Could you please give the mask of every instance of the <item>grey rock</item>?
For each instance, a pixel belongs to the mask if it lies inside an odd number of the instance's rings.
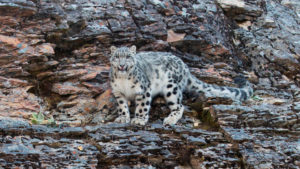
[[[217,2],[225,12],[227,16],[231,17],[236,20],[239,21],[252,20],[260,16],[263,12],[261,5],[262,7],[262,1],[258,0],[259,1],[251,1],[237,0],[233,1],[227,0],[217,0]]]
[[[75,1],[53,0],[0,0],[0,104],[0,168],[29,168],[67,168],[178,168],[185,166],[196,168],[299,168],[299,143],[300,120],[299,95],[300,75],[299,59],[300,47],[299,22],[299,0],[258,0],[212,1],[208,0],[186,1],[154,0],[128,0],[124,1],[110,0],[79,0]],[[230,86],[235,86],[233,78],[241,75],[249,77],[249,81],[254,84],[255,96],[260,96],[262,100],[251,99],[239,105],[225,98],[184,95],[185,105],[190,106],[183,119],[175,126],[163,126],[161,118],[168,113],[168,108],[162,103],[153,103],[151,111],[150,122],[145,127],[111,123],[115,115],[115,102],[111,95],[108,83],[110,45],[123,46],[137,45],[138,50],[163,51],[172,52],[184,60],[198,78],[209,83]],[[43,112],[49,119],[52,115],[59,125],[54,128],[43,125],[30,125],[31,113]]]
[[[26,17],[31,16],[37,13],[37,6],[33,1],[27,0],[1,0],[0,3],[0,15],[3,16],[13,16]]]
[[[297,111],[300,111],[300,102],[294,102],[294,104],[293,109]]]

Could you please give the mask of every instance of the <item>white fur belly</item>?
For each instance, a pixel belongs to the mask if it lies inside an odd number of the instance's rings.
[[[155,77],[154,76],[151,83],[152,95],[154,96],[164,93],[164,91],[163,91],[168,83],[168,80],[167,75],[163,74],[160,74],[160,77],[158,79]]]
[[[117,85],[114,88],[115,91],[119,91],[122,94],[129,100],[134,100],[136,95],[139,92],[135,90],[137,89],[136,88],[132,88],[133,85],[134,87],[134,83],[130,80],[124,79],[116,79],[114,83],[115,84]]]

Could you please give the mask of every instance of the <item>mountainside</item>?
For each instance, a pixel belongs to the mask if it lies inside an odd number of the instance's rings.
[[[299,0],[188,0],[184,1],[166,0],[76,0],[0,0],[0,164],[0,168],[28,167],[39,168],[111,168],[115,167],[146,168],[204,168],[300,168],[300,4]],[[194,75],[207,83],[238,87],[241,83],[241,77],[245,77],[253,84],[255,92],[253,98],[241,105],[232,104],[230,99],[221,97],[185,96],[186,110],[178,125],[170,127],[162,127],[162,119],[170,112],[162,99],[157,97],[151,108],[149,124],[143,127],[112,123],[117,114],[115,101],[112,95],[108,80],[110,51],[111,45],[120,46],[136,45],[138,51],[168,51],[179,57],[187,64]]]

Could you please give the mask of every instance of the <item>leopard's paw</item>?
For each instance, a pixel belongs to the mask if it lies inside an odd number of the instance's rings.
[[[138,118],[134,118],[131,120],[131,124],[141,125],[144,126],[147,122],[147,120],[145,119]]]
[[[178,121],[179,119],[175,116],[169,116],[165,118],[163,122],[163,125],[175,125]]]
[[[129,123],[130,122],[130,118],[126,116],[120,116],[116,118],[114,122],[119,123]]]

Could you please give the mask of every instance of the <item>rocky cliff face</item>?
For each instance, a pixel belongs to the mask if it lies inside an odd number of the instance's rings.
[[[300,63],[300,3],[296,0],[202,0],[184,1],[162,0],[102,0],[79,0],[75,1],[63,0],[0,0],[0,166],[7,168],[20,166],[25,168],[31,166],[39,168],[56,167],[60,168],[71,167],[108,168],[112,167],[155,168],[200,168],[205,167],[228,168],[300,168]],[[182,58],[198,78],[209,83],[221,85],[237,86],[237,77],[245,75],[254,86],[255,97],[242,105],[230,105],[231,101],[225,98],[192,98],[186,99],[187,108],[184,117],[177,126],[163,128],[161,120],[168,110],[159,97],[153,104],[150,123],[145,128],[111,123],[115,115],[115,104],[108,82],[109,60],[109,49],[110,45],[136,45],[140,51],[169,51]],[[40,112],[47,118],[53,117],[58,127],[48,127],[41,125],[31,125],[32,114]]]

